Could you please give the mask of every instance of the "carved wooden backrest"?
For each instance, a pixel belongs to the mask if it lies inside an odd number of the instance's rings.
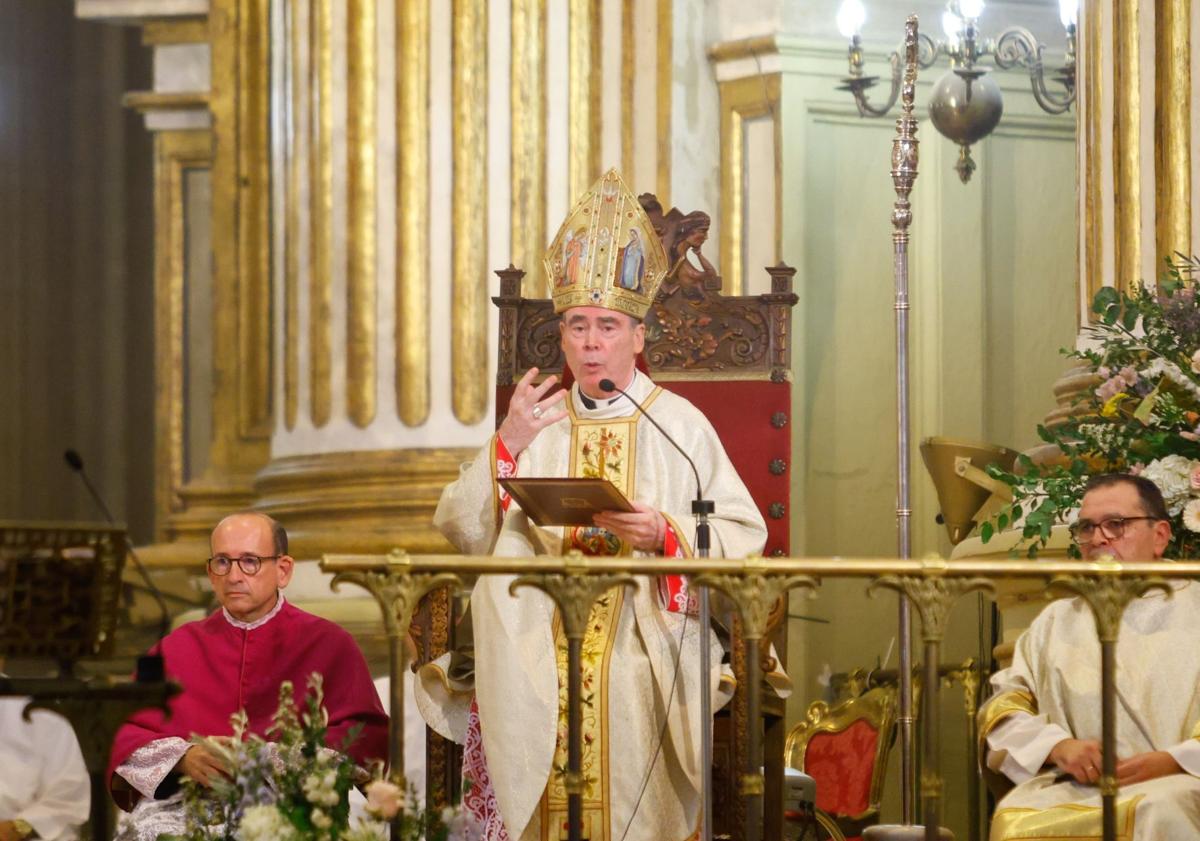
[[[791,543],[788,529],[791,389],[790,356],[791,311],[798,299],[792,290],[793,269],[782,264],[764,269],[771,277],[771,292],[759,295],[725,296],[720,291],[721,279],[699,250],[708,232],[708,215],[700,211],[684,214],[673,208],[666,214],[651,193],[638,197],[662,240],[672,268],[646,318],[645,367],[656,382],[688,399],[708,417],[769,525],[765,555],[787,555]],[[499,349],[497,373],[497,426],[502,421],[515,384],[525,371],[536,365],[542,376],[565,373],[557,320],[551,299],[522,297],[524,271],[511,266],[499,272],[502,293],[493,300],[499,308]],[[700,264],[699,269],[687,259],[690,253]]]

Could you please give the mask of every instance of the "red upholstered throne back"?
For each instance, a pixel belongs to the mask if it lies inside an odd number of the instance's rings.
[[[881,686],[832,707],[820,700],[811,704],[804,719],[796,724],[788,735],[785,750],[785,763],[810,775],[816,782],[816,805],[846,829],[856,830],[877,820],[882,788],[895,721],[897,692],[895,686]],[[847,832],[847,841],[860,837]]]
[[[804,760],[804,771],[814,778],[817,784],[817,807],[832,815],[856,816],[867,812],[871,805],[870,795],[879,736],[878,730],[866,720],[860,719],[850,724],[845,730],[814,734],[810,739]]]

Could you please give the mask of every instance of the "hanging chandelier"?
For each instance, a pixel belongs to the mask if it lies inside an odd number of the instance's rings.
[[[1047,114],[1063,114],[1075,100],[1076,26],[1079,0],[1059,0],[1060,19],[1066,33],[1066,53],[1064,66],[1048,73],[1043,64],[1044,45],[1025,27],[1014,26],[1004,30],[994,39],[985,37],[977,25],[984,8],[984,0],[949,0],[941,21],[945,39],[936,41],[924,33],[919,34],[919,65],[923,70],[933,66],[941,55],[949,58],[950,68],[935,84],[930,97],[929,116],[937,131],[961,147],[955,168],[964,184],[968,182],[977,165],[971,156],[971,145],[988,136],[995,129],[1004,111],[1000,88],[989,72],[1022,67],[1028,71],[1034,99]],[[882,117],[890,111],[900,92],[903,63],[899,51],[891,53],[891,89],[886,102],[878,107],[868,102],[867,91],[879,82],[879,76],[865,76],[861,32],[868,13],[861,0],[843,0],[836,17],[840,33],[849,40],[849,74],[837,89],[851,92],[861,116]],[[989,56],[993,67],[980,62]]]

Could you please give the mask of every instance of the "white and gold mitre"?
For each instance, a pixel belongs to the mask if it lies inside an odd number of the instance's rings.
[[[643,320],[669,267],[664,249],[647,215],[615,169],[609,169],[580,199],[571,210],[547,252],[544,261],[556,313],[578,306],[597,306],[622,312]]]

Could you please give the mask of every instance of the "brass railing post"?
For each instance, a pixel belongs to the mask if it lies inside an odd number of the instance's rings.
[[[715,588],[729,596],[737,606],[743,621],[743,634],[747,667],[747,767],[743,770],[740,792],[747,800],[745,838],[749,841],[758,841],[762,838],[764,781],[763,772],[763,738],[761,716],[761,676],[760,642],[765,635],[772,606],[791,589],[798,587],[814,590],[819,586],[813,577],[801,575],[781,575],[768,573],[769,564],[760,557],[744,561],[743,575],[731,573],[701,575],[695,579],[694,586]],[[702,686],[702,691],[708,690],[706,681]],[[708,643],[702,635],[701,646]],[[704,726],[711,726],[711,722],[704,722]]]
[[[871,591],[881,587],[898,591],[916,606],[921,620],[924,645],[923,710],[923,750],[921,776],[922,821],[925,841],[939,841],[943,781],[940,773],[940,712],[939,708],[940,688],[939,666],[941,641],[944,637],[950,609],[962,595],[975,591],[994,591],[994,586],[987,579],[975,577],[947,577],[943,575],[909,576],[883,576],[869,585]]]
[[[344,583],[351,583],[368,590],[380,605],[385,632],[388,639],[390,667],[389,724],[389,747],[390,777],[402,786],[406,786],[404,766],[404,679],[407,671],[408,657],[405,641],[414,614],[420,601],[428,593],[443,586],[461,586],[461,579],[453,572],[413,572],[411,558],[405,552],[395,550],[386,557],[386,565],[380,570],[349,570],[336,572],[330,585],[335,591]]]
[[[586,559],[576,552],[567,560],[567,570],[562,573],[535,573],[519,576],[510,585],[509,590],[513,595],[520,587],[533,587],[546,593],[558,607],[568,645],[568,764],[564,785],[568,798],[568,841],[582,841],[582,799],[585,787],[582,771],[581,651],[593,603],[605,592],[619,586],[638,586],[637,580],[630,575],[589,573]]]
[[[1102,757],[1099,785],[1102,802],[1102,836],[1104,841],[1116,841],[1116,800],[1118,789],[1115,767],[1116,763],[1116,649],[1122,616],[1128,604],[1153,589],[1162,589],[1169,597],[1173,591],[1162,578],[1137,576],[1123,577],[1102,573],[1098,575],[1076,575],[1055,577],[1049,587],[1068,590],[1082,597],[1092,610],[1101,647]]]

